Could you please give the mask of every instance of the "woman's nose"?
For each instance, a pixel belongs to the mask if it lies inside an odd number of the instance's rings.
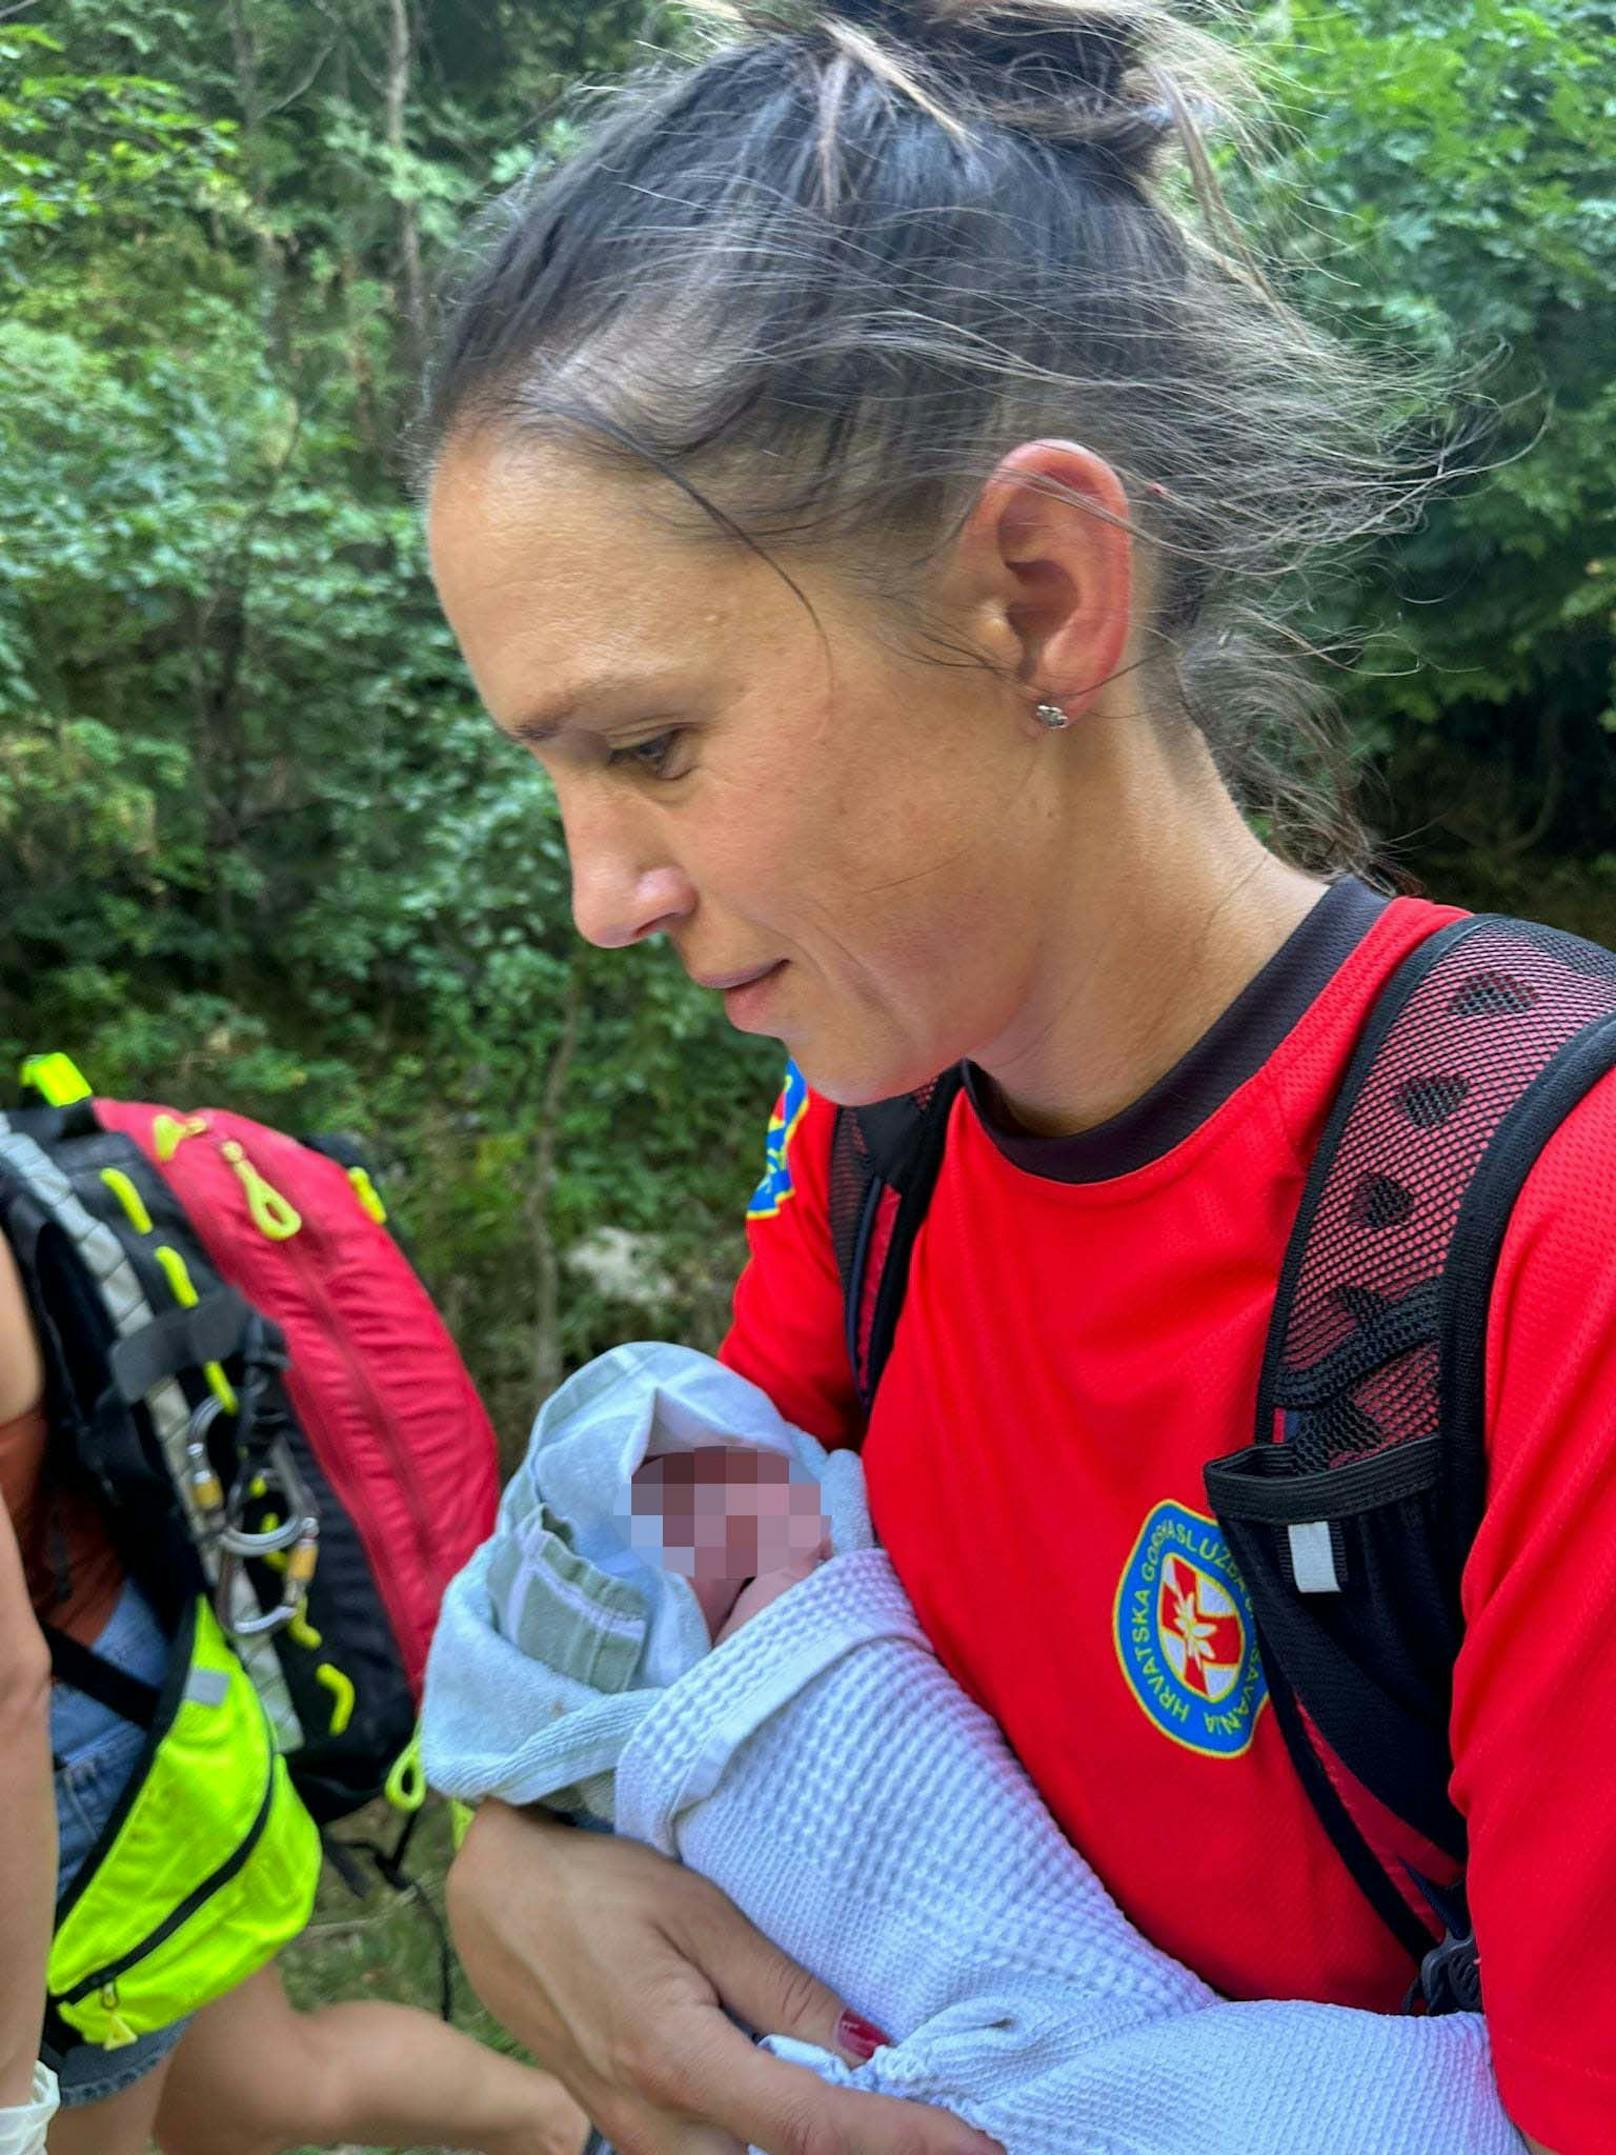
[[[685,872],[672,863],[650,859],[632,841],[632,833],[591,818],[564,819],[571,872],[573,921],[581,937],[600,948],[621,948],[677,926],[694,908],[694,893]]]

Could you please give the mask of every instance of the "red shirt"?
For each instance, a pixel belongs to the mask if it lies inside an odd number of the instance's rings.
[[[1046,1140],[996,1127],[989,1086],[975,1075],[954,1105],[943,1168],[915,1250],[905,1308],[863,1445],[875,1526],[944,1664],[1000,1724],[1056,1818],[1143,1934],[1231,1997],[1299,1997],[1394,2011],[1414,1971],[1335,1853],[1298,1779],[1266,1696],[1244,1592],[1206,1504],[1204,1463],[1252,1441],[1259,1369],[1281,1261],[1325,1118],[1376,992],[1412,946],[1458,913],[1346,883],[1335,888],[1212,1030],[1146,1097],[1099,1130]],[[1453,1795],[1470,1826],[1470,1885],[1501,2092],[1514,2121],[1562,2155],[1593,2155],[1616,2144],[1616,1822],[1606,1778],[1616,1743],[1616,1079],[1599,1084],[1551,1139],[1518,1200],[1496,1279],[1489,1330],[1489,1505],[1464,1578],[1468,1633],[1455,1677]],[[783,1097],[723,1359],[768,1391],[783,1414],[834,1445],[859,1435],[826,1202],[832,1106],[796,1081]]]

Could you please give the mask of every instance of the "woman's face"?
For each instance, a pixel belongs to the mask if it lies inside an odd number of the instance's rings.
[[[659,477],[604,473],[580,456],[464,438],[447,452],[434,482],[428,525],[438,593],[487,707],[504,732],[530,745],[554,783],[571,864],[574,921],[588,941],[612,948],[664,933],[691,978],[721,994],[738,1029],[779,1037],[816,1089],[850,1104],[913,1087],[962,1054],[991,1063],[1034,1018],[1044,943],[1073,869],[1069,737],[1044,737],[1029,716],[1034,696],[979,666],[906,656],[876,606],[835,576],[784,559],[814,615],[771,565],[737,546],[669,528],[651,512],[676,497]],[[1016,660],[1019,635],[994,577],[967,575],[945,612],[959,643]]]

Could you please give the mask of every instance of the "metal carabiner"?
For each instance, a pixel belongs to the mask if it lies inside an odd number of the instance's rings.
[[[202,1517],[209,1540],[216,1540],[221,1532],[226,1513],[225,1493],[207,1446],[207,1435],[214,1422],[225,1409],[218,1397],[210,1395],[192,1411],[184,1440],[185,1477],[191,1500]]]
[[[311,1528],[317,1539],[317,1526],[308,1497],[284,1440],[278,1438],[262,1459],[242,1465],[225,1505],[225,1522],[218,1536],[221,1547],[237,1556],[257,1557],[292,1549]],[[249,1531],[240,1523],[249,1502],[268,1493],[271,1487],[277,1488],[285,1505],[285,1517],[259,1531]]]
[[[309,1584],[316,1568],[318,1551],[318,1520],[307,1513],[290,1521],[292,1533],[278,1602],[256,1617],[237,1616],[231,1608],[232,1591],[244,1565],[243,1554],[227,1546],[218,1574],[214,1608],[223,1629],[236,1639],[249,1639],[275,1633],[292,1623],[304,1606]]]

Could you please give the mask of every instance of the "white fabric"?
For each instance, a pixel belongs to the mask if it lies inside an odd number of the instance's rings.
[[[992,1720],[966,1698],[932,1653],[886,1555],[872,1546],[858,1462],[788,1428],[759,1390],[686,1349],[637,1347],[610,1354],[570,1381],[541,1414],[527,1464],[505,1495],[497,1533],[451,1586],[429,1666],[422,1730],[428,1779],[450,1794],[552,1804],[640,1839],[712,1879],[769,1937],[896,2041],[858,2069],[817,2048],[770,2036],[766,2046],[837,2083],[946,2106],[1017,2155],[1499,2155],[1518,2155],[1522,2144],[1498,2104],[1480,2016],[1414,2020],[1302,2003],[1230,2004],[1138,1936],[1053,1822]],[[688,1587],[627,1547],[627,1479],[653,1448],[763,1441],[819,1474],[838,1554],[711,1650]],[[1196,1891],[1193,1848],[1186,1843],[1182,1890]]]
[[[44,2155],[47,2131],[59,2107],[59,2090],[56,2074],[42,2062],[35,2065],[30,2101],[27,2105],[0,2107],[0,2155]]]
[[[693,1349],[637,1342],[613,1350],[580,1370],[549,1399],[535,1423],[527,1456],[502,1496],[496,1530],[447,1589],[428,1662],[422,1720],[423,1760],[428,1780],[439,1792],[473,1803],[491,1795],[516,1806],[543,1800],[587,1823],[612,1824],[611,1772],[622,1743],[661,1690],[710,1651],[708,1629],[689,1583],[630,1545],[629,1480],[644,1459],[724,1442],[777,1452],[816,1484],[837,1552],[870,1548],[873,1539],[859,1460],[847,1451],[832,1453],[782,1419],[763,1391]]]
[[[1521,2155],[1522,2142],[1499,2106],[1481,2017],[1396,2018],[1303,2002],[1229,2003],[1137,1935],[1054,1824],[990,1717],[970,1702],[933,1656],[882,1551],[835,1559],[758,1615],[662,1696],[636,1729],[617,1766],[618,1826],[719,1884],[760,1929],[896,2042],[857,2070],[815,2047],[770,2037],[765,2046],[839,2084],[943,2105],[1017,2155]]]

